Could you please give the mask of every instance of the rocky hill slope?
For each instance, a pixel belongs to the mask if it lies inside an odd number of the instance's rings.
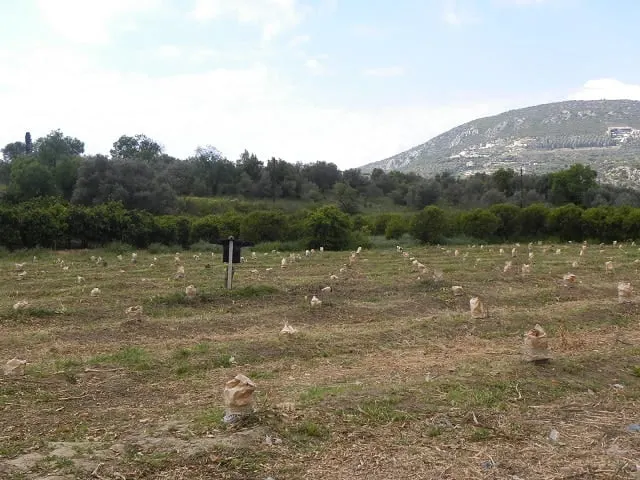
[[[640,101],[622,100],[601,100],[597,101],[567,101],[529,107],[471,121],[435,137],[423,144],[389,158],[363,166],[361,170],[366,173],[376,168],[418,173],[427,177],[445,171],[468,176],[478,172],[492,172],[502,167],[518,170],[522,167],[526,173],[542,173],[559,170],[571,164],[580,162],[591,166],[599,172],[599,181],[621,185],[640,186]]]

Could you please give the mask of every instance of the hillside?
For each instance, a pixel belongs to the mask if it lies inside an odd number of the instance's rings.
[[[428,176],[445,171],[465,175],[470,175],[479,172],[492,172],[501,167],[519,170],[522,166],[527,173],[542,173],[559,170],[571,164],[579,162],[589,165],[599,171],[599,180],[620,185],[640,186],[640,101],[622,100],[600,100],[596,101],[571,101],[552,103],[508,111],[498,115],[477,119],[454,128],[418,146],[389,158],[360,167],[365,173],[377,168],[387,171],[394,170],[417,173]]]

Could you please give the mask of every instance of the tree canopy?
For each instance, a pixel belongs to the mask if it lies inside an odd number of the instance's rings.
[[[291,163],[277,157],[260,159],[248,150],[241,152],[237,159],[230,160],[212,145],[198,147],[190,157],[179,159],[166,154],[161,143],[143,134],[123,135],[114,141],[109,155],[85,155],[83,141],[57,129],[31,142],[30,134],[3,147],[0,165],[0,196],[7,202],[18,202],[47,195],[54,195],[80,205],[96,205],[110,201],[121,201],[125,207],[141,209],[154,213],[174,213],[180,206],[179,197],[206,197],[227,196],[269,200],[274,203],[282,199],[314,202],[335,203],[344,213],[356,214],[376,204],[399,207],[419,211],[428,206],[450,207],[462,209],[481,208],[504,204],[528,206],[539,203],[559,206],[570,203],[583,207],[626,205],[640,206],[640,193],[635,190],[599,184],[596,171],[578,163],[558,172],[541,175],[521,175],[510,169],[500,169],[492,173],[458,177],[445,172],[426,179],[417,175],[377,169],[366,175],[356,168],[341,171],[335,163],[323,160],[307,164]],[[501,209],[495,235],[504,236],[506,214]],[[402,230],[397,223],[389,232],[393,235]]]

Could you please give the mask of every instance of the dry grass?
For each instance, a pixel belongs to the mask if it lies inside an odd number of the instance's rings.
[[[640,435],[627,427],[640,422],[640,304],[617,304],[617,281],[637,279],[640,253],[635,247],[590,247],[584,257],[578,257],[579,245],[562,245],[562,254],[535,244],[532,274],[502,273],[505,260],[528,264],[526,244],[518,258],[498,254],[499,246],[460,248],[460,257],[439,248],[414,248],[410,253],[429,268],[443,270],[445,279],[438,284],[394,250],[363,251],[355,265],[340,273],[349,253],[320,253],[280,269],[280,257],[270,253],[237,267],[233,292],[223,290],[224,272],[219,257],[182,255],[187,278],[175,281],[173,255],[162,255],[151,268],[153,255],[140,251],[135,266],[106,252],[42,253],[34,264],[26,254],[0,261],[0,363],[17,356],[28,361],[25,376],[0,378],[0,477],[8,479],[64,478],[133,479],[228,479],[479,478],[543,479],[638,478]],[[240,426],[224,426],[221,393],[225,381],[242,372],[257,382],[256,415]],[[538,367],[521,361],[522,334],[539,322],[548,331],[554,356],[550,364]],[[471,320],[468,297],[478,294],[488,306],[490,318]],[[124,309],[137,304],[145,307],[142,321],[127,318]],[[300,331],[286,338],[278,333],[286,320]],[[572,271],[579,281],[572,287],[562,286],[562,274]],[[191,283],[199,289],[198,298],[186,300],[183,289]],[[324,301],[320,308],[311,308],[305,297],[316,294]],[[25,261],[26,276],[19,281],[13,264]],[[450,285],[463,285],[465,296],[453,297]],[[107,267],[91,263],[90,255],[104,256]],[[14,312],[13,304],[26,299],[31,307]],[[614,274],[604,274],[606,260],[614,261]],[[556,442],[547,438],[554,428],[560,434]],[[334,287],[333,293],[319,293],[327,284]],[[89,296],[93,287],[100,287],[101,296]],[[57,258],[70,267],[64,271]]]

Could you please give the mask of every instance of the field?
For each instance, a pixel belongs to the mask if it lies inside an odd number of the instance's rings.
[[[107,251],[43,252],[6,255],[0,259],[0,364],[14,357],[28,361],[23,375],[0,376],[0,479],[268,479],[385,479],[478,478],[543,479],[638,478],[640,472],[640,387],[640,303],[617,303],[617,281],[637,282],[640,254],[636,246],[590,246],[581,258],[578,245],[535,245],[531,274],[519,274],[521,263],[529,263],[526,244],[511,258],[511,246],[463,247],[454,248],[416,247],[407,250],[429,270],[422,273],[395,249],[364,250],[349,267],[349,252],[319,252],[280,268],[281,253],[260,254],[237,267],[232,292],[223,289],[224,273],[219,254],[182,252],[186,278],[175,280],[174,255],[139,252],[136,265]],[[237,426],[223,423],[222,392],[225,382],[241,372],[256,382],[255,414]],[[547,330],[554,359],[544,366],[522,361],[523,334],[538,322]],[[468,298],[478,294],[488,307],[489,319],[471,319]],[[138,304],[145,310],[140,320],[126,316],[125,309]],[[565,287],[561,277],[569,271],[577,275],[576,283]],[[185,298],[185,286],[192,284],[199,289],[195,299]],[[299,331],[293,335],[279,334],[286,320]],[[465,288],[462,297],[451,294],[452,284]],[[506,260],[514,261],[514,272],[502,272]],[[323,300],[317,308],[308,304],[312,294]],[[15,269],[15,262],[26,262],[22,278]],[[443,280],[433,281],[434,268],[443,271]],[[28,301],[30,306],[14,311],[15,302]],[[613,261],[614,272],[604,273],[607,260]],[[90,260],[101,255],[106,266]],[[333,292],[320,293],[329,284]]]

